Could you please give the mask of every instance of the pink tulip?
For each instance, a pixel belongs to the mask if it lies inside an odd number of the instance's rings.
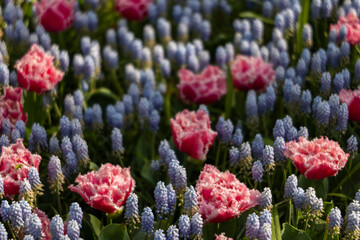
[[[129,20],[139,21],[142,20],[146,17],[147,17],[149,5],[153,2],[150,0],[115,0],[115,10],[120,13],[123,17]]]
[[[296,167],[306,178],[311,179],[322,179],[330,176],[334,176],[345,166],[348,159],[349,154],[345,154],[345,153],[337,142],[321,137],[320,139],[316,138],[311,141],[309,141],[302,137],[300,137],[298,142],[294,141],[286,143],[286,149],[284,155],[290,158],[293,162]]]
[[[224,222],[238,216],[243,212],[257,205],[261,194],[256,190],[250,190],[233,175],[229,171],[221,172],[214,166],[210,165],[205,165],[197,183],[196,188],[198,195],[198,202],[199,212],[202,216],[205,222],[214,223]]]
[[[74,19],[74,0],[41,0],[40,2],[36,2],[35,5],[37,14],[40,20],[41,25],[49,32],[59,32],[68,29],[71,25]]]
[[[0,131],[2,127],[2,123],[4,119],[9,119],[12,125],[14,125],[18,120],[22,120],[26,125],[27,119],[27,114],[23,113],[22,94],[22,89],[18,87],[16,88],[8,87],[4,87],[4,94],[0,96]]]
[[[0,174],[3,179],[4,185],[4,192],[6,197],[10,197],[14,195],[19,193],[20,184],[25,178],[26,180],[30,168],[33,167],[38,168],[41,161],[41,156],[32,153],[26,149],[22,141],[22,139],[18,139],[16,143],[12,144],[8,147],[3,147],[2,152],[0,158]]]
[[[203,70],[201,74],[196,75],[192,72],[184,68],[183,68],[178,71],[178,75],[180,79],[180,84],[177,85],[180,98],[184,103],[191,104],[195,103],[198,104],[211,104],[217,102],[222,96],[226,94],[226,79],[225,75],[221,69],[215,66],[209,66]]]
[[[233,83],[234,87],[240,90],[262,90],[266,88],[269,84],[275,80],[275,72],[272,67],[272,64],[264,62],[261,57],[256,57],[242,56],[238,55],[232,63],[231,66],[231,71],[233,79]]]
[[[86,174],[78,176],[75,181],[77,184],[76,186],[72,185],[69,186],[70,190],[80,194],[87,204],[94,208],[111,214],[122,210],[127,198],[134,189],[135,187],[135,181],[130,174],[130,168],[122,168],[118,165],[114,166],[108,162],[100,167],[98,171],[93,171]]]
[[[341,102],[346,104],[348,107],[349,116],[349,120],[352,121],[360,122],[360,91],[359,89],[355,90],[350,90],[342,89],[339,95]]]
[[[53,59],[54,57],[46,53],[42,48],[35,44],[30,48],[27,54],[22,57],[15,65],[17,72],[17,79],[21,87],[28,91],[32,91],[40,94],[52,90],[62,79],[65,74],[54,66]]]
[[[217,133],[211,130],[209,115],[203,110],[198,110],[197,112],[185,110],[181,112],[176,114],[175,119],[170,119],[173,138],[176,147],[181,151],[196,159],[205,160],[207,152],[212,145],[217,134]]]
[[[225,233],[221,233],[220,235],[215,234],[216,239],[214,240],[233,240],[233,238],[229,238],[225,236]]]

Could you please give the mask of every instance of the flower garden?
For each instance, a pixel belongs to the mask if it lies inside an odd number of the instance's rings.
[[[45,239],[64,240],[90,239],[109,240],[169,240],[188,239],[221,240],[254,239],[263,240],[360,239],[360,158],[357,147],[360,133],[360,0],[84,0],[2,0],[0,7],[0,240],[14,239],[27,240]]]

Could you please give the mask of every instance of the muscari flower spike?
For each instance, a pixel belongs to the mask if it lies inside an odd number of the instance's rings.
[[[164,231],[161,229],[157,230],[156,230],[154,234],[154,240],[166,240],[166,237]]]
[[[352,135],[348,138],[347,143],[347,152],[349,153],[353,153],[353,154],[357,152],[358,150],[358,142],[356,136]]]
[[[264,171],[263,165],[261,161],[260,160],[256,160],[258,161],[255,161],[252,167],[251,171],[252,175],[252,179],[256,182],[261,182],[263,177]]]
[[[180,237],[185,239],[189,238],[190,234],[190,230],[191,225],[190,224],[190,220],[188,216],[186,215],[182,215],[179,217],[179,221],[178,225]]]
[[[172,215],[174,214],[176,205],[176,193],[172,185],[170,184],[169,184],[165,187],[167,188],[168,198],[169,213]]]
[[[251,155],[251,147],[249,143],[250,142],[246,142],[242,144],[241,145],[239,157],[239,162],[240,168],[244,171],[246,171],[248,169],[250,169],[253,159]]]
[[[69,220],[69,222],[73,220],[76,221],[80,229],[82,226],[83,212],[80,206],[77,202],[73,202],[70,207],[69,214],[68,222]]]
[[[197,194],[195,189],[193,186],[189,186],[191,187],[188,187],[185,193],[184,200],[184,211],[187,215],[191,216],[197,212],[198,205],[197,198]]]
[[[18,202],[13,202],[10,206],[9,213],[9,217],[11,224],[12,228],[16,229],[24,226],[24,222],[23,217],[21,206]]]
[[[68,236],[70,240],[75,240],[79,239],[80,235],[80,228],[77,222],[77,221],[74,220],[70,220],[67,225],[67,236]]]
[[[264,147],[264,143],[261,134],[256,134],[255,139],[253,140],[251,148],[252,148],[252,153],[255,159],[260,159],[262,158],[262,154]]]
[[[30,184],[33,190],[34,190],[39,194],[42,190],[42,188],[43,184],[41,182],[38,170],[34,167],[31,167],[29,170],[28,174],[27,176]]]
[[[340,229],[343,223],[343,218],[342,218],[340,209],[336,207],[332,208],[329,214],[329,221],[328,226],[332,234],[338,234],[340,233]]]
[[[179,229],[174,225],[172,225],[168,227],[167,232],[167,238],[165,239],[170,240],[178,240],[179,238]]]
[[[124,150],[123,143],[123,137],[121,132],[120,129],[116,128],[115,127],[112,131],[111,137],[112,143],[112,150],[115,155],[118,155],[123,153],[125,149]]]
[[[192,216],[190,224],[191,226],[191,235],[196,239],[201,239],[202,234],[203,230],[203,220],[200,214],[198,213],[197,213]]]
[[[64,225],[63,221],[59,215],[55,215],[51,220],[50,225],[50,230],[52,237],[52,239],[59,240],[61,240],[60,239],[64,233]]]
[[[0,240],[7,240],[8,238],[8,234],[6,230],[4,225],[2,224],[4,223],[0,223]]]
[[[147,207],[146,208],[145,207],[141,216],[141,219],[142,231],[146,233],[146,234],[150,234],[153,233],[154,229],[154,216],[152,211],[151,208]]]
[[[260,213],[259,219],[260,223],[260,226],[265,225],[263,224],[267,224],[266,223],[271,225],[272,223],[272,217],[271,212],[267,209],[266,209],[261,212]]]
[[[267,187],[266,187],[261,194],[261,196],[259,200],[259,204],[261,208],[271,208],[272,206],[272,196],[271,189]]]
[[[140,218],[139,219],[138,202],[138,198],[136,194],[135,193],[131,193],[126,201],[126,206],[125,219],[130,223],[135,224],[139,222]]]
[[[156,204],[156,212],[159,216],[160,220],[162,217],[166,217],[166,216],[169,212],[168,200],[168,196],[167,189],[164,183],[164,182],[159,181],[154,191],[154,195]]]
[[[246,231],[245,235],[250,239],[256,239],[258,236],[259,231],[260,227],[260,223],[259,218],[256,214],[257,213],[252,213],[247,217],[246,226]]]

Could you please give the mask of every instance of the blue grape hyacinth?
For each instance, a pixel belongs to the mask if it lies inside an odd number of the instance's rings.
[[[141,221],[142,231],[146,233],[146,234],[150,234],[153,233],[154,229],[154,216],[152,211],[151,208],[147,207],[143,210],[141,217]]]

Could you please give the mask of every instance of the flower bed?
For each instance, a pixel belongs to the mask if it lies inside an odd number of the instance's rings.
[[[27,240],[44,239],[64,240],[91,239],[107,240],[124,239],[176,240],[181,239],[261,239],[360,239],[360,158],[358,154],[360,95],[360,0],[306,0],[257,1],[249,0],[48,0],[26,1],[3,0],[0,6],[0,240],[13,239]]]

